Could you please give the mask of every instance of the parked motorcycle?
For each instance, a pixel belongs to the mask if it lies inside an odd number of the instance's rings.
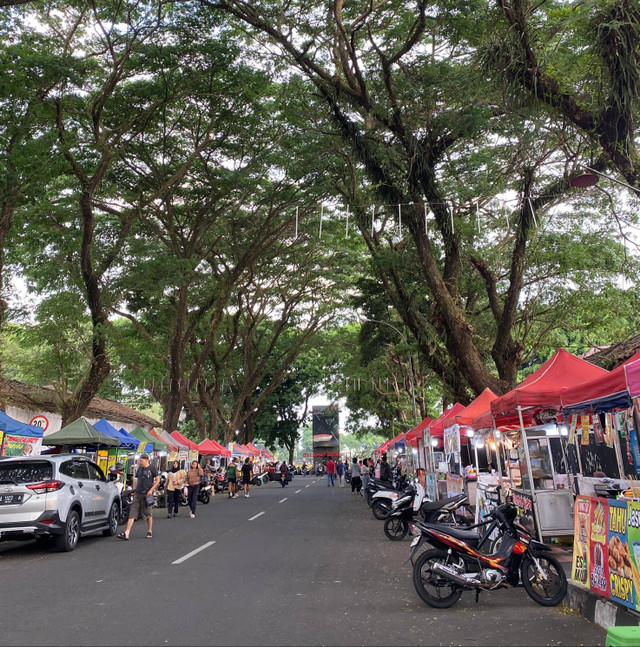
[[[122,491],[120,496],[121,500],[121,506],[120,523],[126,523],[129,517],[130,511],[130,507],[133,501],[134,491],[130,488]]]
[[[484,535],[472,530],[463,530],[449,525],[412,523],[412,532],[420,533],[412,542],[410,556],[412,562],[420,544],[427,542],[435,547],[421,553],[413,565],[413,584],[420,598],[428,605],[435,608],[448,608],[456,603],[464,590],[475,590],[478,597],[480,590],[492,590],[502,587],[517,587],[520,581],[528,595],[537,603],[544,606],[554,606],[561,603],[567,593],[567,580],[563,568],[551,554],[548,546],[533,539],[525,527],[516,521],[517,509],[513,503],[507,502],[497,507],[489,516],[488,522],[490,526]],[[497,527],[501,535],[500,546],[494,554],[481,553],[480,544],[492,530],[492,526]]]
[[[401,540],[408,534],[410,523],[419,515],[428,523],[438,523],[469,526],[470,522],[468,518],[458,513],[467,503],[467,496],[462,494],[436,501],[425,501],[425,491],[422,485],[416,479],[413,486],[409,489],[393,503],[385,521],[384,530],[387,537],[392,540]]]

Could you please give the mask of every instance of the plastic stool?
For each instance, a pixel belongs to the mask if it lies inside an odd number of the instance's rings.
[[[605,647],[640,647],[640,626],[615,626],[607,628]]]

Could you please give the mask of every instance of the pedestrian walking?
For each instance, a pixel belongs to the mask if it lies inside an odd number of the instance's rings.
[[[335,486],[335,474],[336,466],[334,461],[330,458],[327,462],[327,474],[328,486]]]
[[[191,512],[190,513],[190,518],[195,518],[197,500],[200,488],[200,482],[204,475],[203,471],[197,460],[193,460],[191,463],[191,467],[186,474],[186,481],[188,488],[188,501]]]
[[[156,468],[150,464],[149,458],[148,454],[144,453],[139,457],[139,465],[135,475],[137,480],[134,492],[133,500],[130,506],[129,518],[125,530],[117,535],[118,539],[129,540],[132,527],[138,517],[146,519],[148,530],[146,535],[147,539],[152,537],[152,520],[153,492],[160,482],[160,477]]]
[[[345,479],[344,477],[345,473],[345,465],[342,461],[342,459],[338,459],[336,466],[336,473],[340,486],[340,487],[344,487],[344,483]]]
[[[250,487],[252,478],[253,470],[253,466],[251,462],[249,457],[247,457],[241,469],[243,481],[244,493],[245,498],[250,498]]]
[[[180,467],[179,460],[174,460],[171,468],[168,473],[166,486],[167,494],[167,505],[168,519],[178,515],[180,501],[185,481],[185,472]]]
[[[360,467],[358,463],[358,459],[354,456],[351,468],[351,485],[352,493],[359,493],[362,484]]]
[[[238,458],[234,457],[229,465],[227,470],[228,490],[228,498],[237,498],[237,486],[238,470],[237,459]]]

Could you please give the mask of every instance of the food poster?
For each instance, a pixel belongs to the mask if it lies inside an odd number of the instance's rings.
[[[631,562],[630,568],[636,594],[635,599],[635,607],[637,611],[640,606],[640,512],[640,502],[630,501],[628,504],[628,516],[627,527],[628,545]]]
[[[572,580],[589,588],[589,527],[591,516],[592,498],[578,496],[575,501],[574,530],[574,543],[572,573]]]
[[[609,503],[608,555],[610,599],[635,609],[634,577],[627,533],[627,524],[630,518],[630,507],[626,501],[619,501],[611,499]]]
[[[42,438],[31,437],[7,434],[4,440],[4,456],[34,456],[40,454],[42,446]]]
[[[607,528],[608,518],[608,500],[603,498],[592,499],[590,522],[589,582],[590,588],[596,593],[609,597],[609,579],[608,546]]]

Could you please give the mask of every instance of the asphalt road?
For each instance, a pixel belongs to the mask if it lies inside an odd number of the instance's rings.
[[[560,608],[541,608],[520,589],[483,593],[476,605],[474,593],[465,593],[453,609],[435,610],[425,606],[414,591],[408,559],[409,539],[394,543],[385,538],[381,522],[374,519],[362,498],[338,487],[328,488],[324,479],[297,476],[284,490],[277,483],[252,488],[251,498],[232,500],[218,494],[207,506],[199,504],[197,517],[191,520],[183,507],[178,518],[167,519],[165,510],[155,510],[153,539],[145,539],[146,523],[136,521],[130,542],[96,536],[83,538],[74,553],[62,554],[32,541],[0,543],[0,645],[528,645],[604,645],[605,633],[597,626]]]

